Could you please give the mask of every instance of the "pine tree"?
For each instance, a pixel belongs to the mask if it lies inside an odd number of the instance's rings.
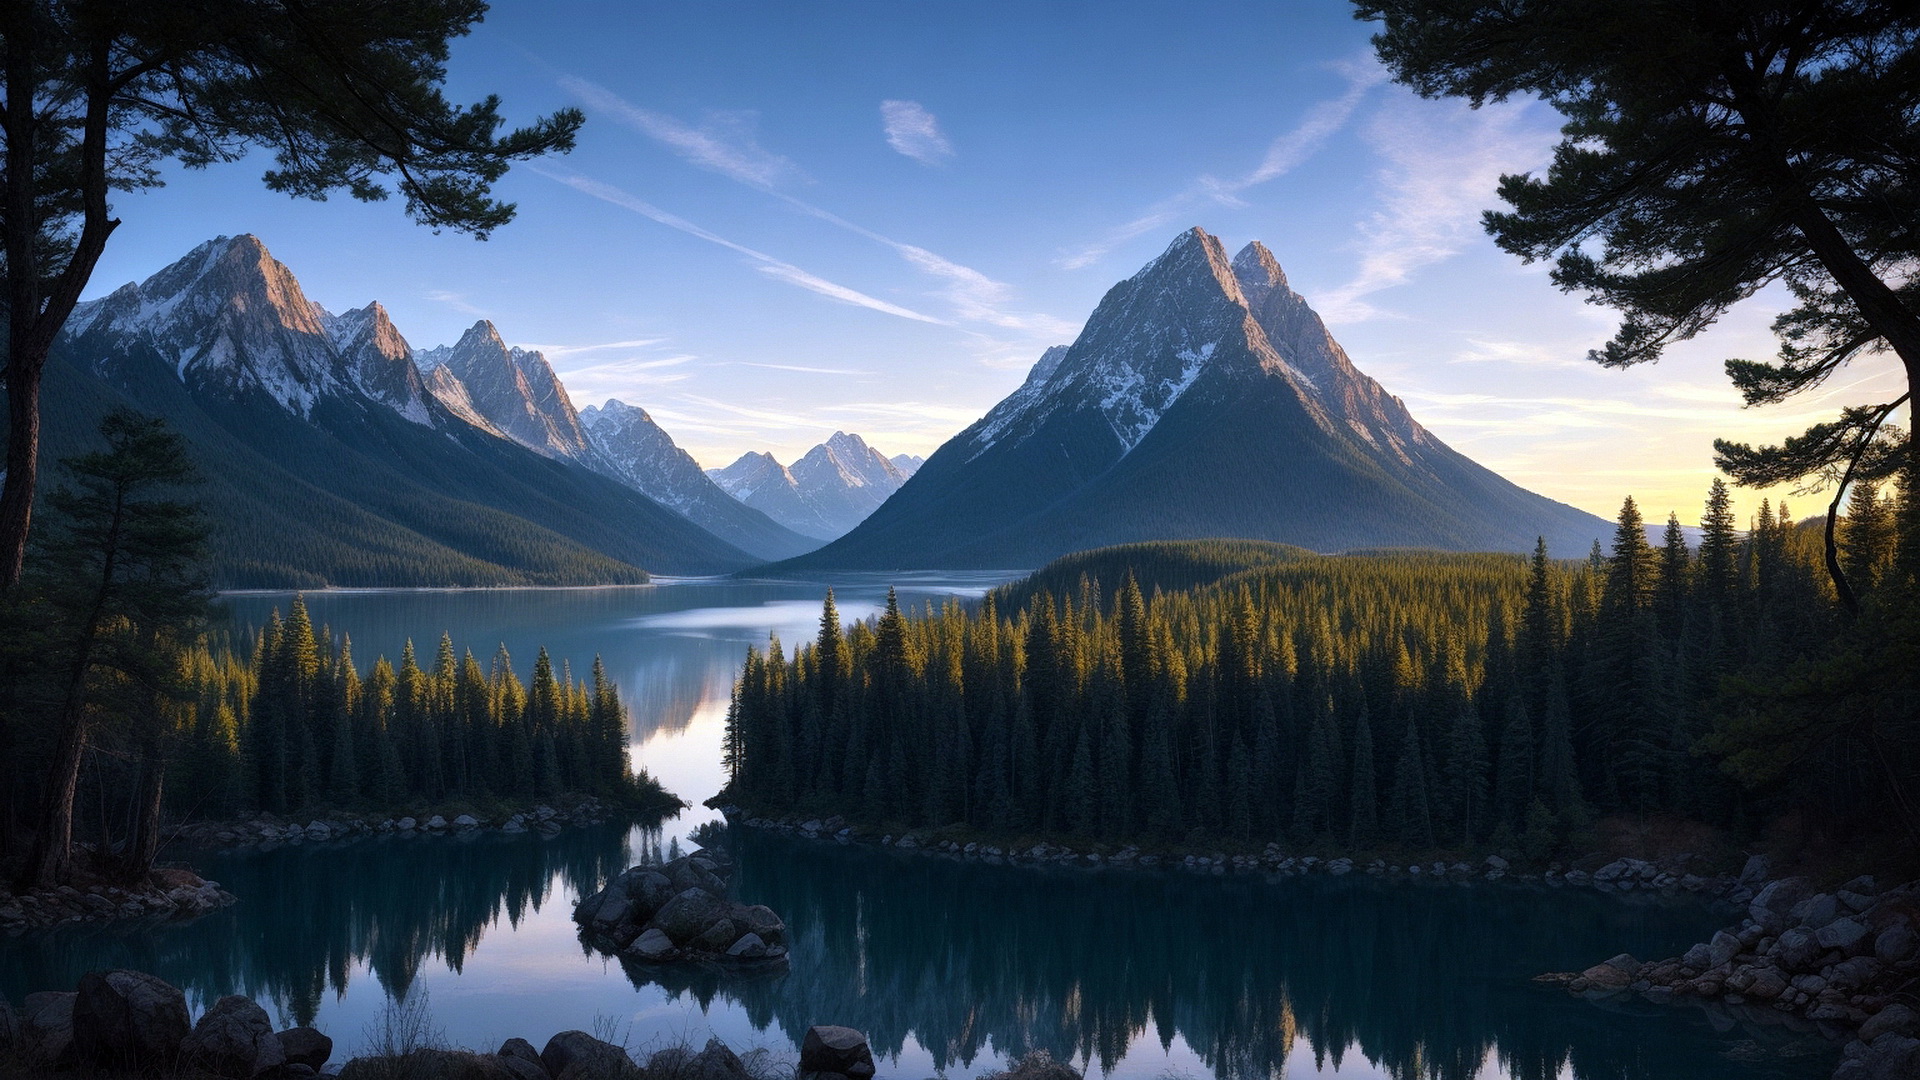
[[[1363,701],[1354,728],[1353,767],[1349,785],[1350,815],[1349,842],[1356,850],[1367,850],[1376,842],[1378,830],[1376,782],[1376,773],[1370,720],[1366,706]]]
[[[1426,767],[1417,727],[1409,725],[1395,766],[1392,794],[1389,807],[1388,830],[1402,843],[1410,847],[1424,849],[1434,847],[1435,839],[1431,811]]]
[[[1846,516],[1839,534],[1840,556],[1843,570],[1856,593],[1863,595],[1872,591],[1892,559],[1896,535],[1891,507],[1881,499],[1875,485],[1870,482],[1856,482],[1850,490]]]

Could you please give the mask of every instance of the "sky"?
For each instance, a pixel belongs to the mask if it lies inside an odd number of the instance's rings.
[[[706,467],[765,450],[787,463],[838,429],[858,433],[886,453],[928,454],[1014,389],[1046,346],[1071,342],[1102,295],[1196,224],[1237,248],[1262,239],[1351,356],[1445,442],[1524,486],[1611,519],[1632,494],[1649,520],[1698,521],[1716,436],[1773,443],[1846,404],[1877,401],[1901,380],[1891,357],[1859,360],[1821,392],[1758,411],[1743,408],[1721,371],[1724,357],[1771,358],[1770,322],[1785,298],[1765,291],[1655,365],[1613,372],[1584,359],[1611,334],[1615,314],[1554,289],[1546,270],[1498,251],[1478,224],[1501,174],[1543,169],[1557,136],[1558,117],[1537,101],[1484,107],[1421,99],[1390,81],[1346,4],[1327,0],[1148,3],[621,3],[503,0],[452,50],[447,91],[458,102],[499,94],[509,124],[573,105],[588,115],[574,153],[518,164],[495,188],[519,216],[486,242],[411,225],[399,202],[293,201],[261,186],[265,157],[168,175],[166,188],[115,199],[118,229],[86,295],[145,277],[211,236],[252,232],[301,280],[309,298],[336,312],[379,299],[416,349],[447,343],[484,317],[511,343],[544,351],[580,408],[614,397],[642,407]],[[1736,490],[1741,517],[1785,495],[1797,517],[1823,510],[1826,496]]]

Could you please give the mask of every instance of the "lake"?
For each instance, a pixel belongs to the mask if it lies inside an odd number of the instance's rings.
[[[1727,920],[1700,902],[1524,885],[1297,878],[996,866],[772,836],[735,835],[736,893],[781,912],[791,927],[790,971],[738,981],[694,971],[661,982],[582,948],[569,917],[575,900],[629,864],[684,846],[691,829],[718,816],[697,804],[719,788],[721,735],[731,678],[746,649],[776,635],[790,647],[813,637],[826,582],[700,580],[608,589],[323,592],[306,598],[314,622],[351,636],[360,663],[398,654],[409,636],[429,656],[442,631],[483,659],[504,643],[524,676],[540,645],[582,674],[599,654],[633,714],[632,757],[695,807],[655,830],[610,825],[539,834],[402,837],[190,856],[196,866],[241,898],[233,908],[185,925],[68,928],[0,941],[0,990],[16,1003],[29,990],[70,988],[82,971],[117,965],[151,971],[185,988],[196,1009],[229,992],[254,996],[283,1024],[313,1023],[336,1039],[335,1062],[370,1043],[398,1000],[425,1014],[447,1043],[490,1050],[512,1035],[541,1044],[555,1031],[582,1027],[642,1048],[717,1035],[736,1049],[762,1048],[789,1057],[811,1023],[843,1023],[868,1032],[886,1077],[974,1077],[1033,1047],[1113,1078],[1415,1077],[1610,1080],[1826,1076],[1836,1056],[1827,1045],[1730,1025],[1696,1009],[1589,1003],[1529,982],[1539,972],[1582,968],[1625,950],[1643,958],[1673,956]],[[836,576],[836,603],[848,620],[876,614],[891,580],[905,605],[981,596],[1000,575]],[[224,599],[237,633],[261,625],[289,594],[235,594]]]

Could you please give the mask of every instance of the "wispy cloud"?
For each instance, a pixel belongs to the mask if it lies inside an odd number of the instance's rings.
[[[611,342],[573,345],[526,343],[516,343],[516,347],[531,351],[541,352],[551,360],[576,355],[599,352],[651,347],[663,343],[665,338],[648,338]]]
[[[784,202],[797,211],[891,249],[915,268],[945,282],[941,295],[952,307],[956,318],[1028,333],[1052,341],[1077,334],[1079,325],[1053,316],[1009,310],[1014,290],[984,274],[928,250],[876,232],[821,207],[776,189],[776,181],[798,173],[786,159],[763,150],[750,139],[726,141],[634,104],[587,80],[565,75],[559,83],[570,92],[645,135],[671,145],[689,161],[711,169]],[[912,101],[883,102],[883,116],[888,118],[890,140],[899,151],[922,161],[910,148],[934,155],[934,161],[953,152],[931,113]],[[897,113],[901,141],[894,141],[894,117]]]
[[[423,294],[425,299],[443,304],[457,311],[479,317],[485,317],[489,313],[467,301],[465,294],[446,290],[430,290]]]
[[[1313,156],[1329,138],[1345,127],[1368,92],[1387,80],[1387,71],[1367,56],[1334,66],[1348,82],[1340,96],[1314,103],[1294,127],[1271,141],[1260,163],[1244,175],[1224,179],[1208,175],[1198,176],[1187,189],[1158,202],[1090,244],[1062,255],[1057,263],[1065,269],[1079,269],[1093,264],[1118,246],[1141,235],[1163,229],[1176,223],[1185,224],[1195,209],[1210,204],[1237,208],[1245,205],[1240,193],[1288,174]]]
[[[738,361],[737,365],[755,368],[813,374],[856,376],[868,376],[876,373],[869,370],[821,367],[763,362]]]
[[[834,300],[911,320],[940,325],[951,325],[946,321],[888,302],[820,277],[772,256],[722,237],[611,185],[581,175],[557,173],[534,165],[535,172],[599,199],[624,208],[667,226],[743,255],[750,259],[759,271],[769,276]]]
[[[754,129],[758,118],[756,112],[709,112],[706,124],[696,127],[670,115],[638,106],[599,85],[574,76],[562,76],[558,83],[590,107],[660,142],[687,161],[750,185],[767,189],[797,171],[790,160],[759,147]]]
[[[954,148],[940,128],[934,115],[917,102],[908,100],[883,100],[880,106],[883,128],[889,145],[901,154],[926,165],[937,165],[954,156]]]
[[[1500,175],[1544,166],[1559,135],[1543,107],[1518,101],[1474,110],[1461,102],[1427,102],[1407,92],[1399,94],[1364,126],[1364,139],[1384,163],[1376,176],[1380,208],[1358,224],[1359,267],[1347,283],[1313,298],[1317,310],[1331,322],[1358,321],[1383,314],[1363,298],[1407,281],[1415,271],[1454,256],[1480,235],[1480,212],[1493,203]]]

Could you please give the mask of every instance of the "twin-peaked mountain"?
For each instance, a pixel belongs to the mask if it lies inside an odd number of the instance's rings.
[[[647,572],[712,573],[741,569],[815,544],[713,490],[724,519],[710,529],[645,492],[588,435],[559,381],[540,354],[507,349],[489,324],[476,327],[452,347],[427,353],[425,368],[378,303],[335,316],[306,298],[292,274],[251,235],[210,241],[146,280],[79,306],[59,342],[43,388],[43,453],[49,461],[93,446],[99,417],[120,404],[165,417],[184,435],[205,482],[198,494],[212,520],[217,583],[228,586],[557,584],[646,580]]]
[[[708,475],[731,496],[795,531],[824,540],[841,536],[863,521],[903,484],[925,459],[902,454],[889,459],[856,435],[836,431],[827,441],[814,447],[788,467],[768,453],[747,453],[725,468],[708,470]]]
[[[1520,488],[1448,447],[1415,421],[1403,404],[1355,368],[1264,246],[1253,242],[1230,261],[1218,239],[1196,228],[1180,236],[1158,259],[1108,291],[1074,344],[1047,350],[1020,388],[939,449],[896,495],[847,535],[792,564],[806,567],[939,568],[1036,566],[1067,552],[1130,541],[1216,537],[1274,540],[1323,551],[1408,546],[1468,550],[1526,551],[1542,535],[1557,554],[1578,556],[1610,528],[1602,519]]]

